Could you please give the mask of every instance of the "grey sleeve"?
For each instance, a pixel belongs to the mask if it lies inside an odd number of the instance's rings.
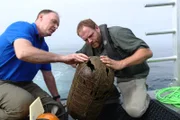
[[[75,52],[78,53],[82,53],[88,56],[93,56],[93,51],[91,46],[87,44],[83,44],[85,45],[79,50]]]
[[[85,55],[86,51],[85,47],[86,49],[85,45],[79,50],[75,52],[78,53],[84,53]]]
[[[131,54],[132,54],[138,49],[143,47],[144,48],[149,48],[149,46],[142,40],[136,37],[130,29],[126,28],[120,28],[117,30],[116,28],[116,32],[113,32],[113,34],[111,34],[112,39],[114,43],[114,45],[117,49],[119,47],[125,51]]]

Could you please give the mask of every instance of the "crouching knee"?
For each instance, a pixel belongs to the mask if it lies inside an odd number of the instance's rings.
[[[35,98],[31,95],[25,95],[27,96],[22,96],[24,97],[20,100],[18,100],[19,107],[16,108],[17,114],[18,117],[21,118],[26,118],[29,114],[29,108],[30,104],[34,101]]]
[[[2,113],[5,113],[1,116],[5,117],[2,119],[7,120],[18,120],[26,118],[29,114],[29,108],[30,104],[34,101],[34,97],[31,95],[24,95],[20,97],[18,99],[18,97],[13,101],[13,105],[12,103],[10,107],[9,105],[9,108],[3,110],[4,112]],[[6,118],[8,119],[5,119]]]
[[[143,108],[136,106],[137,107],[133,106],[132,106],[125,108],[126,112],[132,117],[135,118],[139,118],[140,117],[145,113],[146,109],[144,106]]]
[[[26,116],[29,115],[29,108],[30,104],[34,101],[35,98],[33,96],[29,96],[25,98],[24,97],[24,101],[23,99],[21,105],[20,109],[21,109],[23,114],[26,114]]]

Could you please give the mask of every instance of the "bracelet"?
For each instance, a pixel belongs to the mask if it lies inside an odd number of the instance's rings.
[[[56,95],[58,96],[53,96],[53,99],[56,100],[61,97],[59,96],[61,95]]]

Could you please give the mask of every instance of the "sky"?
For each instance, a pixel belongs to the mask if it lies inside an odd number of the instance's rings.
[[[145,33],[147,32],[170,29],[172,28],[172,7],[145,8],[144,6],[148,3],[166,2],[169,0],[3,0],[0,5],[0,13],[1,17],[0,22],[0,35],[5,30],[7,26],[13,22],[20,21],[27,21],[31,23],[34,22],[39,11],[43,9],[50,9],[54,10],[58,12],[60,16],[60,25],[58,29],[52,36],[46,38],[46,42],[49,44],[50,50],[57,49],[61,50],[62,49],[69,50],[80,49],[84,43],[82,39],[77,36],[76,31],[77,24],[84,19],[90,18],[95,21],[98,25],[106,23],[109,26],[119,26],[126,27],[132,30],[136,36],[142,39],[147,42],[153,51],[159,51],[154,54],[155,56],[160,55],[165,55],[160,52],[164,52],[164,50],[171,49],[172,40],[171,35],[146,36]]]

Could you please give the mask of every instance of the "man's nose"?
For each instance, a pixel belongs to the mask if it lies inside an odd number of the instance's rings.
[[[88,43],[92,43],[92,39],[88,38]]]
[[[58,27],[58,25],[56,24],[54,26],[56,30]]]

